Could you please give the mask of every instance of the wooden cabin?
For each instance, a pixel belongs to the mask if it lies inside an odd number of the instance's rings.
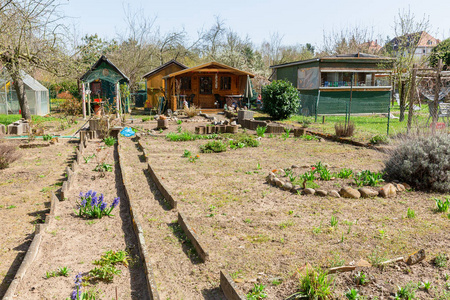
[[[198,66],[171,73],[163,77],[166,82],[167,89],[165,95],[169,102],[168,108],[174,110],[182,108],[182,101],[186,98],[190,105],[194,105],[200,108],[214,108],[223,107],[227,99],[238,98],[243,95],[248,76],[253,79],[254,75],[248,72],[236,69],[220,63],[214,62],[209,62]]]
[[[146,108],[156,108],[158,104],[160,97],[165,97],[165,80],[163,80],[163,77],[169,74],[177,72],[188,68],[184,65],[174,60],[171,60],[166,63],[151,71],[143,76],[146,80],[147,100],[144,106]]]

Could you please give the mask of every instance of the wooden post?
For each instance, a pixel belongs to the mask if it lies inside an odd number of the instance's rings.
[[[409,102],[409,108],[407,126],[407,133],[409,134],[410,132],[412,119],[414,111],[413,108],[415,96],[416,74],[417,76],[417,65],[415,64],[414,63],[413,67],[411,79]]]
[[[117,82],[115,88],[116,86],[116,117],[119,118],[120,116],[120,107],[119,90],[119,82]]]
[[[85,84],[86,83],[82,82],[82,100],[83,104],[82,108],[83,114],[83,118],[85,121],[86,117],[86,95]]]
[[[399,87],[401,88],[400,99],[400,111],[399,122],[403,122],[404,121],[404,117],[406,97],[406,83],[402,78]]]
[[[436,71],[436,76],[435,89],[433,105],[432,125],[432,132],[434,135],[436,128],[436,122],[438,121],[438,117],[439,97],[440,88],[441,82],[440,73],[442,62],[440,58],[435,69]]]

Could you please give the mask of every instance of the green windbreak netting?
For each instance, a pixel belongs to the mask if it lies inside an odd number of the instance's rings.
[[[112,70],[105,68],[100,68],[102,69],[97,69],[93,71],[91,71],[88,75],[83,78],[83,81],[87,82],[91,82],[98,79],[104,80],[109,82],[116,83],[122,79],[123,79],[123,76],[119,74]]]
[[[300,97],[302,106],[300,113],[304,115],[313,115],[342,114],[348,113],[350,104],[350,91],[328,92],[321,91],[317,102],[318,92],[316,89],[311,91],[301,91]],[[352,114],[385,113],[388,112],[390,100],[390,91],[353,91],[352,95],[351,110]]]

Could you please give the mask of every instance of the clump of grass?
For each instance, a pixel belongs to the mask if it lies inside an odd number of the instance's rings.
[[[450,206],[450,202],[448,198],[447,197],[446,201],[442,201],[441,199],[437,198],[435,198],[436,207],[436,211],[439,212],[447,212]]]
[[[364,285],[370,281],[367,278],[365,273],[361,271],[359,273],[358,271],[354,277],[354,281],[355,279],[356,284],[360,285]]]
[[[227,150],[227,145],[225,144],[221,141],[211,141],[203,145],[200,146],[200,151],[203,153],[216,153],[223,152]]]
[[[265,287],[267,286],[260,284],[254,284],[254,286],[252,290],[246,295],[246,299],[249,300],[260,300],[266,298],[267,298],[267,294],[265,291]]]
[[[328,276],[327,272],[320,268],[316,268],[318,269],[312,270],[306,269],[306,274],[300,278],[299,291],[288,298],[299,298],[301,297],[309,299],[313,299],[324,300],[332,298],[333,290],[332,286],[334,279]]]
[[[191,118],[198,115],[199,111],[199,109],[194,105],[189,106],[191,107],[187,107],[185,106],[183,110],[184,114],[188,117]]]
[[[335,126],[335,135],[339,137],[349,137],[353,136],[355,130],[355,126],[354,123],[350,122],[349,122],[346,127],[344,123],[336,123]]]
[[[264,137],[265,135],[266,129],[267,131],[267,126],[262,126],[264,127],[258,126],[257,125],[256,132],[257,136],[260,137]]]
[[[404,299],[411,300],[416,298],[415,292],[417,289],[417,285],[411,282],[408,283],[408,284],[402,287],[398,287],[398,289],[395,295],[395,299]]]
[[[413,209],[409,208],[408,207],[407,214],[407,218],[412,219],[414,219],[416,217],[415,212]]]
[[[0,169],[4,169],[9,167],[10,164],[17,160],[21,157],[20,153],[17,150],[15,146],[4,143],[0,143]]]
[[[445,268],[447,265],[448,259],[446,254],[444,253],[439,253],[434,259],[434,263],[437,267],[441,268]]]

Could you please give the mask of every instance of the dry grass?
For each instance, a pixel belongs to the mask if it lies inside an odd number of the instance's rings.
[[[353,136],[355,128],[355,126],[353,122],[350,122],[346,127],[345,124],[341,123],[336,123],[335,126],[335,135],[339,137],[349,137]]]
[[[194,117],[198,115],[199,111],[198,107],[194,106],[196,105],[191,105],[191,107],[184,107],[183,111],[185,115],[189,117],[190,118]]]
[[[5,143],[1,143],[3,144],[0,144],[0,169],[4,169],[8,167],[11,163],[15,161],[21,157],[21,155],[17,150],[16,146]]]

